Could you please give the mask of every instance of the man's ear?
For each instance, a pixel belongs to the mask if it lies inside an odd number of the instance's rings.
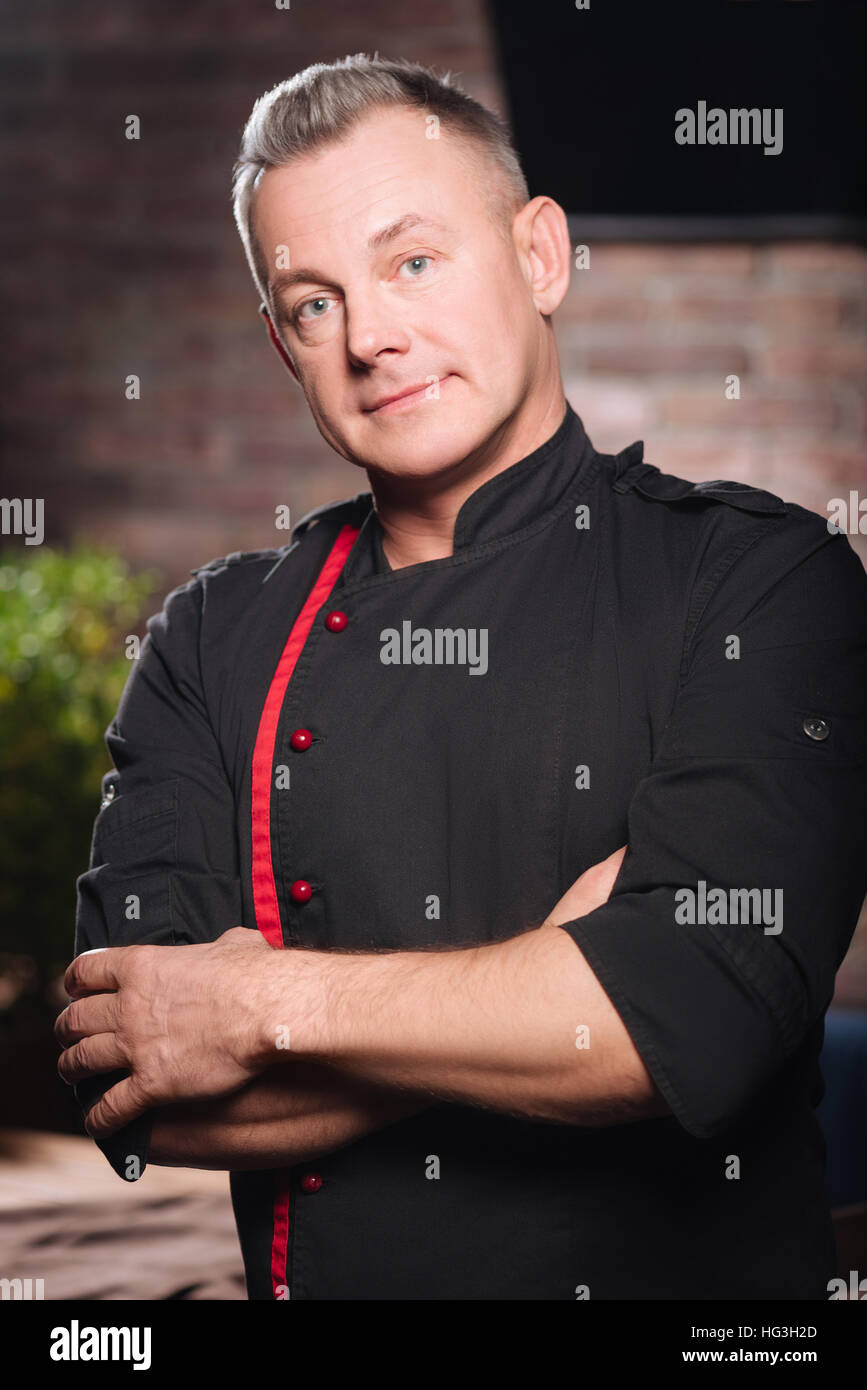
[[[259,307],[259,311],[265,321],[268,334],[272,344],[297,384],[300,385],[300,381],[293,363],[276,331],[266,305],[263,301]]]
[[[529,289],[540,313],[549,317],[559,306],[568,291],[571,265],[571,246],[567,219],[563,208],[550,197],[539,195],[529,201],[516,215],[513,222],[512,233],[519,256],[523,262]]]

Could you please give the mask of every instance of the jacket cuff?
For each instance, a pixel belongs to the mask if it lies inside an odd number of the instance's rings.
[[[152,1112],[145,1112],[119,1130],[109,1135],[93,1139],[119,1177],[128,1182],[135,1182],[143,1175],[148,1161],[153,1119]],[[73,1088],[76,1099],[85,1115],[111,1087],[124,1078],[128,1073],[119,1071],[111,1074],[105,1074],[76,1083]]]

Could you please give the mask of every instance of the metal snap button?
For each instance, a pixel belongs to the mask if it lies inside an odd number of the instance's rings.
[[[818,741],[823,741],[829,737],[830,733],[830,724],[825,720],[816,716],[811,716],[804,719],[803,724],[803,731],[812,739]]]
[[[114,798],[116,793],[116,788],[114,784],[109,784],[107,788],[100,804],[100,808],[102,809],[109,805]]]

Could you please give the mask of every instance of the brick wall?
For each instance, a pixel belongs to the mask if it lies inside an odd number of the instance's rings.
[[[867,251],[859,247],[801,244],[728,245],[590,246],[590,269],[573,271],[570,294],[559,321],[567,392],[598,446],[609,451],[636,437],[645,439],[645,458],[663,469],[695,480],[722,477],[757,484],[828,517],[828,500],[858,488],[867,497],[865,459],[867,348]],[[726,398],[726,381],[732,373],[739,378],[739,398]],[[849,537],[867,560],[867,536]]]
[[[158,563],[170,585],[212,555],[285,541],[272,522],[277,503],[288,503],[295,517],[319,503],[366,488],[366,478],[321,442],[301,397],[266,343],[228,202],[229,174],[252,97],[312,60],[362,50],[415,58],[457,71],[473,96],[503,109],[486,14],[481,0],[378,0],[362,9],[350,0],[295,0],[290,10],[223,0],[108,5],[107,0],[17,0],[0,15],[4,181],[18,214],[5,222],[0,287],[7,307],[4,495],[44,496],[48,542],[63,543],[79,532],[118,544],[134,565]],[[589,270],[575,270],[568,298],[557,318],[567,392],[598,448],[615,450],[641,436],[650,461],[688,477],[750,480],[823,513],[830,498],[864,486],[867,257],[859,248],[820,245],[592,246]],[[142,400],[126,401],[123,382],[130,373],[141,377]],[[740,400],[726,400],[723,385],[730,372],[740,376]],[[123,138],[128,114],[141,118],[141,140]]]
[[[503,109],[482,0],[292,1],[290,10],[226,0],[108,4],[107,0],[13,0],[0,14],[4,187],[14,193],[0,260],[0,286],[7,308],[4,495],[45,497],[47,542],[63,543],[80,533],[119,545],[133,565],[159,564],[167,587],[186,578],[189,568],[223,552],[286,542],[274,525],[274,507],[286,502],[295,518],[314,505],[367,488],[366,476],[334,455],[317,434],[302,398],[267,344],[230,210],[228,180],[243,123],[255,95],[310,62],[361,50],[414,58],[456,71],[474,97]],[[557,317],[567,392],[597,447],[613,451],[642,436],[650,462],[689,477],[748,479],[823,513],[830,497],[864,485],[865,252],[848,246],[591,246],[590,270],[574,271],[568,299]],[[126,401],[123,384],[130,373],[141,377],[142,400]],[[741,377],[740,400],[725,400],[724,380],[732,372]],[[141,140],[124,139],[125,118],[141,117]]]

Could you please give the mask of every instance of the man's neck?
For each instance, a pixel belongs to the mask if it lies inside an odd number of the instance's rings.
[[[484,483],[531,454],[549,440],[561,423],[566,410],[566,400],[559,381],[550,401],[528,419],[510,419],[477,451],[449,470],[447,476],[393,479],[369,470],[368,474],[378,516],[383,532],[382,547],[391,570],[452,555],[456,519],[465,501]]]

